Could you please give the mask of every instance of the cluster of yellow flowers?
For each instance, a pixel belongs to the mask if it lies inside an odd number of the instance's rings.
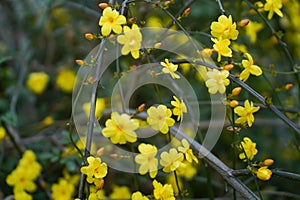
[[[123,30],[123,35],[119,35],[117,38],[118,42],[123,45],[121,52],[122,55],[128,55],[130,52],[134,59],[136,59],[140,57],[139,51],[141,47],[142,35],[140,31],[138,26],[136,24],[132,24],[131,28],[125,25],[127,21],[125,17],[126,16],[120,15],[118,11],[108,6],[103,11],[102,15],[99,20],[99,26],[101,26],[101,32],[103,36],[108,36],[110,35],[112,31],[117,34],[120,34]],[[122,25],[124,25],[123,29]]]
[[[22,157],[19,161],[18,165],[15,170],[14,170],[7,176],[6,181],[8,185],[13,186],[14,196],[15,200],[31,200],[33,199],[31,195],[27,192],[35,192],[37,187],[34,181],[38,178],[41,172],[42,168],[40,164],[36,161],[36,157],[33,151],[29,150],[28,150],[26,151],[25,151]]]
[[[251,163],[248,165],[248,169],[253,173],[261,180],[266,181],[270,179],[272,175],[272,171],[267,168],[275,162],[271,159],[266,159],[266,160],[257,164],[255,163]],[[245,162],[249,162],[253,160],[254,156],[258,153],[258,150],[256,148],[256,143],[253,142],[250,138],[246,137],[244,137],[240,144],[239,148],[241,152],[239,155],[239,158]],[[258,166],[258,170],[257,168]]]

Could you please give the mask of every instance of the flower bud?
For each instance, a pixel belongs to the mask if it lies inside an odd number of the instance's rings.
[[[293,86],[293,84],[286,84],[284,87],[285,90],[290,90]]]
[[[99,3],[98,5],[101,9],[105,9],[106,8],[110,6],[106,3]]]
[[[96,36],[95,35],[90,33],[86,33],[85,36],[86,39],[88,40],[92,40],[96,38]]]
[[[274,162],[274,160],[272,159],[267,159],[262,163],[266,166],[269,166],[273,164]]]
[[[265,166],[266,167],[260,167],[256,173],[257,177],[261,180],[266,181],[270,179],[272,174],[272,171]]]
[[[136,18],[133,17],[128,20],[130,23],[131,23],[135,22]]]
[[[104,179],[100,180],[100,181],[98,185],[96,185],[96,189],[99,190],[101,190],[103,188],[104,184]]]
[[[232,95],[235,96],[239,95],[242,89],[241,87],[237,87],[232,90]]]
[[[208,48],[204,48],[206,49],[203,49],[201,53],[203,57],[207,57],[207,58],[211,56],[213,52],[213,50]]]
[[[93,76],[90,76],[89,78],[88,76],[87,83],[92,84],[96,81],[95,80]]]
[[[229,105],[231,105],[229,106],[233,108],[239,105],[238,101],[234,100],[233,100],[231,101],[230,101]]]
[[[245,19],[241,20],[238,24],[238,26],[243,27],[248,25],[250,21],[249,19]]]
[[[234,65],[232,64],[228,64],[224,66],[223,65],[222,69],[225,70],[229,71],[233,69],[234,67]]]
[[[82,60],[76,60],[75,62],[79,65],[84,65],[84,61]]]
[[[102,147],[98,149],[96,153],[97,156],[99,156],[103,155],[104,151],[104,147]]]
[[[184,17],[188,16],[191,10],[191,8],[186,8],[188,9],[185,9],[182,15]]]
[[[171,1],[165,1],[163,5],[166,7],[168,7],[171,3]]]
[[[153,47],[156,49],[161,47],[162,43],[160,42],[156,43],[155,43]]]
[[[142,104],[138,107],[136,111],[137,113],[137,114],[142,112],[145,108],[146,104],[142,103],[144,104]]]
[[[114,153],[115,154],[110,154],[110,157],[116,159],[122,157],[118,154]]]

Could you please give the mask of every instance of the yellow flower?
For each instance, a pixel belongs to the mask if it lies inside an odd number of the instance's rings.
[[[155,180],[152,183],[154,188],[153,192],[154,194],[154,198],[157,200],[175,200],[173,189],[171,185],[169,184],[165,184],[164,186],[160,183]]]
[[[258,152],[258,150],[256,148],[256,143],[252,142],[251,138],[245,137],[244,136],[243,141],[241,141],[240,148],[243,152],[239,154],[239,158],[242,160],[247,161],[247,159],[251,161]]]
[[[53,184],[51,188],[52,194],[53,195],[51,195],[54,200],[73,200],[72,196],[73,196],[75,189],[74,185],[69,183],[67,180],[60,178],[58,182],[58,183]]]
[[[257,177],[261,180],[266,181],[270,179],[272,174],[272,171],[270,169],[269,170],[267,166],[263,166],[265,167],[260,167],[256,173]]]
[[[65,69],[61,71],[60,71],[56,79],[56,85],[64,92],[68,93],[72,92],[74,83],[76,78],[74,71],[66,69]]]
[[[27,193],[25,192],[27,191],[22,190],[20,191],[18,191],[14,192],[14,200],[33,200],[33,199],[32,195],[31,195]]]
[[[197,174],[197,170],[195,166],[191,163],[186,161],[182,162],[184,163],[183,167],[179,167],[176,171],[176,172],[179,176],[184,177],[188,180],[190,180]]]
[[[101,119],[102,113],[102,112],[105,108],[105,102],[104,98],[97,98],[96,101],[95,116],[95,117],[99,119],[100,117]],[[90,109],[90,102],[85,103],[83,105],[83,109],[87,117],[89,117]]]
[[[160,164],[164,167],[163,170],[165,172],[170,172],[174,171],[181,166],[185,165],[182,162],[184,158],[184,157],[182,153],[178,153],[176,149],[174,148],[172,148],[168,151],[170,152],[162,152],[160,156]]]
[[[253,122],[254,122],[254,118],[253,113],[257,112],[260,108],[259,106],[255,107],[253,106],[253,102],[249,103],[249,102],[247,99],[244,103],[244,107],[240,106],[238,106],[234,108],[234,112],[240,117],[236,119],[235,123],[240,124],[246,123],[247,122],[249,127],[251,127]]]
[[[228,86],[230,82],[227,78],[229,76],[229,72],[226,70],[218,71],[220,70],[214,69],[212,71],[208,71],[207,73],[208,79],[205,83],[208,88],[209,93],[214,94],[218,92],[221,94],[225,93],[226,89],[226,86]]]
[[[212,35],[217,38],[229,39],[236,40],[238,36],[239,33],[237,29],[236,31],[236,22],[232,23],[232,19],[231,15],[228,17],[224,16],[226,15],[222,15],[218,18],[218,22],[212,22],[211,27],[210,25]]]
[[[121,15],[119,15],[119,12],[115,10],[111,10],[113,9],[110,7],[108,7],[104,9],[101,17],[99,21],[99,26],[102,26],[101,31],[101,32],[103,36],[107,36],[111,33],[112,29],[115,33],[119,34],[122,32],[122,28],[121,25],[126,24],[126,20],[125,16]]]
[[[268,16],[269,21],[271,19],[272,19],[274,12],[278,15],[278,16],[283,17],[283,14],[280,9],[282,8],[282,0],[266,0],[266,2],[264,6],[264,9],[265,11],[269,11]]]
[[[2,141],[6,134],[6,132],[4,128],[2,127],[0,127],[0,143]]]
[[[19,162],[18,167],[20,167],[25,168],[23,169],[29,168],[28,172],[32,180],[33,180],[37,179],[41,172],[42,168],[40,164],[36,161],[36,157],[33,151],[29,150],[26,150],[23,155]]]
[[[177,71],[178,67],[178,65],[175,65],[167,59],[165,59],[165,62],[160,62],[160,66],[161,64],[164,68],[162,70],[163,73],[166,74],[170,74],[173,79],[179,79],[180,77],[179,75],[175,73]]]
[[[178,116],[177,119],[177,121],[181,120],[182,122],[183,117],[183,113],[186,113],[187,111],[187,109],[185,104],[182,99],[180,103],[179,99],[175,96],[172,97],[176,100],[175,101],[171,101],[171,105],[172,105],[176,108],[173,108],[173,114],[177,116]]]
[[[34,72],[30,73],[28,78],[26,82],[26,86],[30,89],[29,90],[38,95],[42,94],[46,88],[49,80],[49,76],[46,73],[42,72]]]
[[[113,186],[112,192],[109,197],[111,198],[109,199],[130,199],[131,195],[129,188],[125,186]]]
[[[213,47],[216,52],[218,52],[218,56],[217,61],[220,62],[221,60],[221,56],[228,57],[232,57],[232,51],[229,47],[230,43],[230,40],[229,39],[225,39],[219,38],[221,39],[212,38],[211,39],[215,44],[214,43]]]
[[[251,55],[247,53],[245,53],[245,55],[247,58],[247,60],[242,60],[242,65],[244,68],[244,69],[241,73],[239,78],[244,82],[249,78],[250,74],[257,76],[260,76],[262,73],[262,71],[260,67],[256,65],[254,65],[253,59]]]
[[[194,161],[197,163],[198,163],[198,159],[197,158],[193,153],[192,149],[190,149],[190,146],[187,140],[185,139],[184,138],[181,142],[182,144],[183,145],[178,147],[178,151],[183,153],[184,154],[187,161],[191,163]]]
[[[36,185],[34,182],[34,180],[31,175],[32,171],[30,168],[18,167],[16,169],[11,172],[12,173],[8,175],[6,179],[6,183],[10,186],[12,186],[14,187],[14,191],[20,191],[25,190],[29,192],[34,192],[36,189]]]
[[[81,167],[81,173],[87,175],[87,182],[90,183],[95,183],[93,182],[103,178],[107,175],[107,167],[106,163],[102,163],[101,159],[100,158],[96,158],[92,156],[89,156],[87,159],[88,165],[86,166]]]
[[[137,136],[135,132],[135,130],[139,128],[139,124],[132,120],[128,114],[120,114],[114,111],[111,115],[111,119],[108,119],[105,124],[106,127],[102,130],[102,134],[106,137],[110,139],[113,144],[125,144],[127,141],[132,143],[136,141],[137,140]]]
[[[139,153],[135,158],[135,162],[141,165],[139,168],[139,173],[142,175],[146,174],[149,170],[150,176],[151,178],[155,178],[157,174],[158,160],[156,157],[157,151],[157,150],[156,146],[149,144],[145,144],[143,143],[138,146]]]
[[[124,35],[120,35],[116,38],[119,43],[124,45],[121,50],[122,55],[128,55],[130,51],[132,56],[132,57],[136,59],[139,58],[139,51],[141,47],[142,35],[140,31],[138,26],[135,24],[133,24],[131,30],[128,26],[124,26]]]
[[[141,192],[137,191],[138,192],[134,192],[131,197],[132,200],[149,200],[149,198],[143,195],[142,194]]]
[[[263,24],[261,23],[256,22],[252,21],[250,21],[248,25],[247,25],[245,29],[246,31],[246,35],[250,37],[250,39],[251,43],[255,43],[257,38],[257,33],[263,28]]]
[[[169,129],[169,126],[173,126],[175,124],[175,120],[171,118],[172,114],[171,110],[169,109],[164,105],[159,105],[157,108],[153,106],[150,107],[147,111],[148,115],[147,119],[147,123],[155,130],[159,130],[160,132],[164,134],[168,133]]]

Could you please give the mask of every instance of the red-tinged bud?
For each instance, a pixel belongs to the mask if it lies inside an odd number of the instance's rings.
[[[285,90],[290,90],[293,86],[293,84],[286,84],[284,87]]]
[[[75,62],[79,65],[84,65],[84,61],[82,60],[76,60]]]
[[[204,49],[203,49],[201,53],[203,57],[206,57],[207,58],[211,56],[213,52],[213,49],[206,48]]]
[[[104,184],[104,179],[102,179],[96,187],[96,190],[101,190],[103,188]]]
[[[104,147],[102,147],[98,149],[96,153],[97,156],[99,156],[103,155],[104,151]]]
[[[146,105],[144,103],[142,104],[138,107],[136,112],[139,113],[140,113],[144,110]]]
[[[250,21],[249,19],[245,19],[241,20],[238,24],[238,26],[243,27],[248,25]]]
[[[266,166],[269,166],[273,164],[274,162],[274,160],[272,159],[267,159],[262,163]]]
[[[133,17],[128,20],[130,23],[131,23],[135,22],[136,18]]]
[[[234,65],[232,64],[228,64],[224,66],[223,65],[222,69],[225,70],[229,71],[233,69],[234,67]]]
[[[88,76],[87,83],[92,84],[96,81],[95,80],[93,76],[90,76],[89,78]]]
[[[90,33],[86,33],[85,36],[86,39],[88,40],[92,40],[96,38],[96,36],[95,35]]]
[[[99,3],[98,6],[102,9],[106,9],[104,8],[110,7],[107,3]]]
[[[159,2],[156,2],[153,4],[153,8],[158,8],[159,6]]]
[[[182,15],[184,17],[188,16],[191,10],[191,8],[186,8],[188,9],[185,9]]]
[[[165,1],[163,5],[166,7],[168,7],[171,3],[171,1]]]
[[[114,40],[115,39],[115,35],[114,34],[110,34],[109,37],[110,40]]]
[[[241,87],[237,87],[232,90],[232,95],[235,96],[239,95],[242,89]]]

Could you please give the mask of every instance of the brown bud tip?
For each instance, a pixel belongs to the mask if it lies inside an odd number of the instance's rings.
[[[229,106],[233,108],[239,105],[238,101],[234,100],[233,100],[231,101],[230,101],[229,105],[231,105]]]
[[[93,84],[95,80],[93,76],[89,76],[91,77],[88,77],[87,81],[89,84]]]
[[[191,9],[192,8],[188,8],[184,10],[183,15],[185,17],[190,13]]]
[[[136,18],[133,17],[129,19],[130,24],[131,23],[135,22]]]
[[[98,149],[96,153],[97,156],[99,156],[103,155],[104,151],[104,147],[102,147]]]
[[[225,70],[229,71],[233,69],[234,67],[234,65],[232,64],[228,64],[224,66],[223,65],[222,69]]]
[[[237,87],[232,90],[232,95],[235,96],[239,95],[242,89],[241,87]]]
[[[163,5],[167,7],[168,6],[171,4],[171,1],[165,1]]]
[[[110,6],[106,3],[99,3],[98,5],[101,9],[105,9],[106,8]]]
[[[243,27],[248,25],[250,21],[249,19],[245,19],[241,20],[238,24],[238,26]]]
[[[267,166],[269,166],[273,164],[274,162],[274,160],[272,159],[266,159],[263,164]]]
[[[76,60],[75,62],[79,65],[83,65],[84,63],[84,61],[82,60]]]
[[[293,86],[293,84],[286,84],[284,87],[285,90],[290,90]]]
[[[90,33],[86,33],[85,36],[86,39],[88,40],[92,40],[96,38],[96,36],[95,35]]]
[[[103,188],[104,184],[104,179],[102,179],[96,187],[96,190],[101,190]]]
[[[140,105],[137,109],[137,113],[138,113],[142,112],[145,108],[146,105],[144,103]]]

